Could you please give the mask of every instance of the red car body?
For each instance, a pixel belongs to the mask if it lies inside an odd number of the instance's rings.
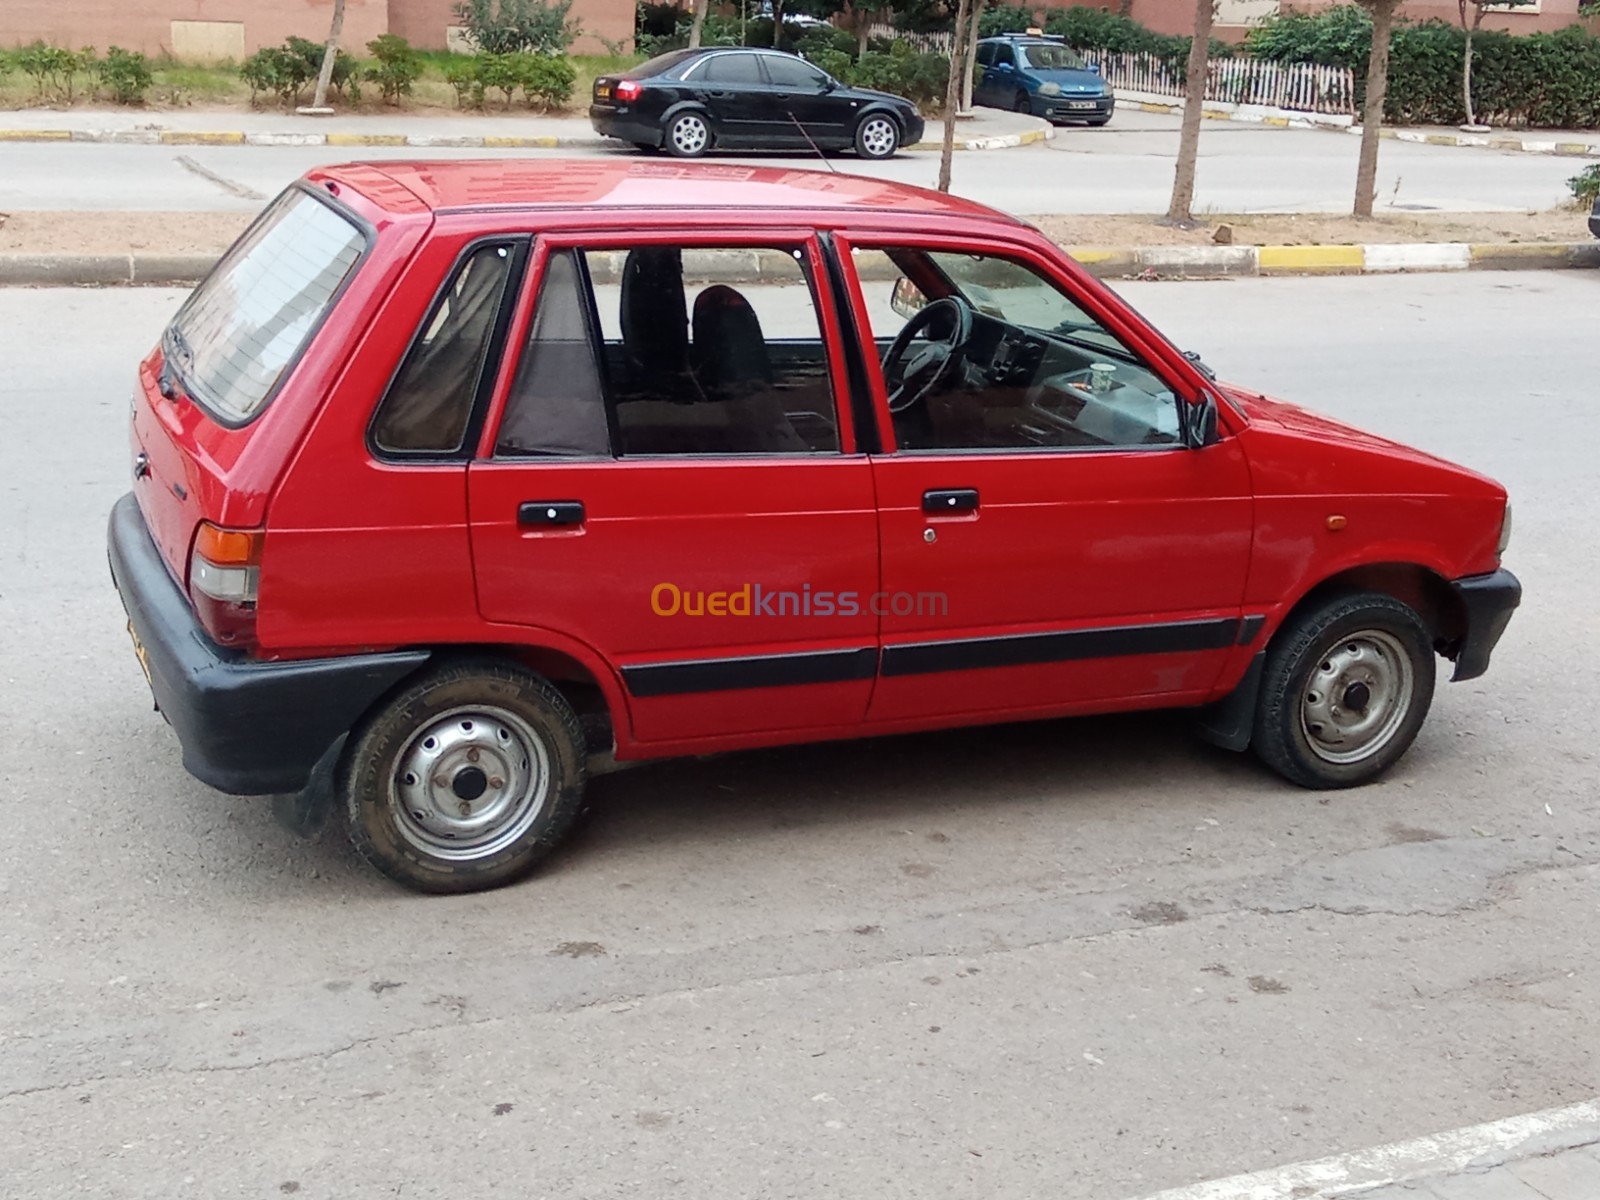
[[[112,516],[112,566],[160,706],[180,733],[189,770],[214,786],[241,794],[293,791],[394,688],[461,648],[505,657],[556,683],[609,722],[615,759],[636,759],[1109,710],[1202,705],[1219,740],[1242,747],[1250,732],[1239,692],[1290,613],[1333,585],[1397,596],[1423,616],[1460,677],[1481,673],[1516,600],[1516,582],[1499,567],[1507,494],[1491,479],[1238,387],[1219,385],[1034,228],[957,198],[878,181],[769,167],[510,161],[358,164],[311,172],[301,184],[365,229],[359,262],[258,415],[246,422],[223,421],[175,385],[161,346],[141,363],[132,426],[136,485]],[[368,444],[374,409],[451,269],[482,238],[527,237],[521,289],[507,305],[508,347],[524,342],[544,266],[566,246],[782,245],[820,281],[816,303],[838,411],[839,453],[796,456],[497,460],[494,442],[515,364],[506,353],[461,455],[446,461],[385,461]],[[1047,277],[1163,379],[1186,412],[1213,411],[1216,430],[1178,452],[899,454],[851,247],[885,242],[1012,258]],[[858,612],[715,615],[666,619],[651,604],[664,582],[692,602],[750,586],[809,595],[856,593]],[[216,546],[259,572],[252,605],[219,604],[195,593],[195,555]],[[518,518],[525,505],[575,504],[579,520],[532,527]],[[973,508],[928,513],[926,495],[976,491]],[[888,597],[946,596],[943,606]]]

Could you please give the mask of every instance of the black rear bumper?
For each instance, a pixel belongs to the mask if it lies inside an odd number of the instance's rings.
[[[260,795],[297,791],[305,786],[315,764],[382,694],[429,660],[429,651],[418,650],[283,662],[258,662],[214,644],[198,624],[187,601],[163,563],[132,493],[113,506],[107,535],[111,570],[144,662],[156,705],[179,735],[184,768],[207,785],[231,794]]]
[[[1521,584],[1511,572],[1500,568],[1491,574],[1466,577],[1453,581],[1451,585],[1461,603],[1466,619],[1466,631],[1456,656],[1452,681],[1469,680],[1483,675],[1488,668],[1491,655],[1521,599]]]

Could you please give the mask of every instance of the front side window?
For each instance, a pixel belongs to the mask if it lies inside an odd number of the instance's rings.
[[[822,88],[828,77],[818,70],[799,60],[775,55],[763,56],[768,77],[774,86],[815,91]]]
[[[1000,44],[995,51],[995,61],[996,65],[1013,65],[1014,61],[1014,54],[1011,46],[1007,44]]]
[[[372,442],[378,450],[390,453],[444,455],[460,452],[489,357],[514,250],[506,244],[483,245],[467,255],[435,302],[381,404],[372,427]]]
[[[339,210],[297,187],[284,192],[181,307],[163,339],[165,352],[191,395],[225,421],[237,423],[249,420],[263,409],[281,377],[296,360],[361,256],[366,242],[362,230]]]
[[[552,253],[545,269],[528,342],[521,357],[497,444],[498,454],[597,454],[609,451],[620,456],[831,453],[840,449],[831,366],[803,249],[751,246],[734,248],[671,244],[617,249],[601,246]]]
[[[866,294],[884,293],[868,312],[879,351],[898,448],[907,451],[1073,449],[1171,447],[1181,444],[1177,396],[1140,356],[1031,265],[1009,258],[915,248],[858,249],[853,257]]]

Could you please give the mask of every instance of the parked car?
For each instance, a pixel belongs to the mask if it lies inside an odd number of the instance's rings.
[[[799,56],[769,49],[705,47],[666,53],[621,73],[601,76],[594,81],[590,118],[597,133],[632,143],[644,150],[664,149],[677,157],[698,158],[713,149],[852,149],[864,159],[885,159],[921,139],[925,125],[914,104],[902,97],[844,85]]]
[[[1463,680],[1481,675],[1521,593],[1501,562],[1511,527],[1505,489],[1474,472],[1216,379],[1030,226],[962,199],[884,181],[769,166],[524,160],[363,163],[315,170],[275,199],[185,302],[138,370],[130,433],[133,489],[110,513],[109,556],[139,662],[194,777],[231,794],[291,793],[331,771],[356,845],[380,870],[422,891],[471,891],[519,878],[558,845],[579,811],[588,775],[620,761],[1158,706],[1193,708],[1206,735],[1313,789],[1365,784],[1396,763],[1418,733],[1433,697],[1437,651]]]
[[[1588,227],[1592,235],[1600,239],[1600,197],[1597,197],[1591,211],[1588,221]]]
[[[1114,114],[1115,99],[1112,87],[1072,49],[1055,40],[1032,36],[1004,35],[980,40],[977,51],[978,74],[974,87],[974,103],[1041,116],[1055,123],[1080,122],[1103,127]]]

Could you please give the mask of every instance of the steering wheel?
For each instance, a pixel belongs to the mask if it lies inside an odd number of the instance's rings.
[[[943,383],[961,361],[961,353],[972,334],[973,310],[970,304],[959,296],[953,295],[930,302],[904,325],[884,355],[883,372],[888,393],[888,406],[891,413],[905,412],[924,399]],[[950,329],[943,338],[932,337],[913,354],[909,354],[914,338],[932,328],[942,317]]]

